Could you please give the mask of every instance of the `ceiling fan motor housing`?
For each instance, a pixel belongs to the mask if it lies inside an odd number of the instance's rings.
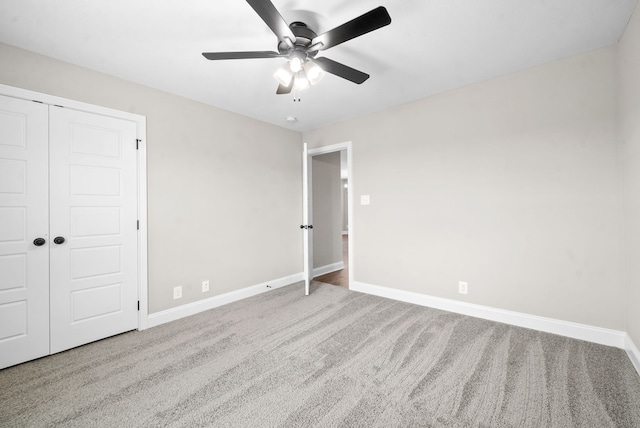
[[[312,41],[317,35],[314,31],[309,28],[305,23],[298,21],[290,23],[289,27],[297,39],[293,41],[294,47],[292,48],[286,43],[281,41],[278,45],[278,50],[280,54],[290,55],[297,53],[295,56],[301,56],[303,60],[309,57],[313,58],[317,55],[317,51],[307,52],[307,50],[310,46]]]

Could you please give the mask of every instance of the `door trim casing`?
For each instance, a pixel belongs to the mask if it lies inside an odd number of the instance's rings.
[[[147,161],[146,146],[146,117],[141,115],[117,110],[29,90],[0,84],[0,95],[57,106],[130,121],[136,123],[136,137],[139,141],[137,155],[137,191],[138,197],[137,204],[139,225],[138,236],[138,298],[139,302],[138,325],[138,330],[145,330],[148,326],[148,247],[147,238],[148,234],[147,221],[147,178],[146,165]]]
[[[353,180],[353,164],[352,141],[329,145],[307,150],[308,161],[314,156],[346,150],[347,156],[347,180],[349,188],[347,200],[347,207],[348,211],[347,215],[349,228],[348,233],[348,238],[349,288],[350,290],[354,283],[354,236],[355,230],[353,218],[354,216],[354,195],[353,191],[354,187]],[[306,195],[306,200],[302,202],[307,206],[310,206],[310,200],[312,197],[310,188]],[[307,168],[308,177],[302,177],[306,179],[310,182],[311,168]],[[305,253],[309,249],[304,249]],[[314,269],[310,267],[311,272]]]

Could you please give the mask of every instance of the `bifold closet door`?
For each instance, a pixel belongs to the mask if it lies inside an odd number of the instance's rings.
[[[138,327],[137,246],[137,201],[136,124],[126,120],[97,115],[65,108],[51,107],[49,126],[50,162],[50,231],[51,235],[50,258],[50,352],[54,353],[126,331],[132,330]]]
[[[0,96],[0,368],[6,367],[44,356],[49,354],[49,258],[48,147],[48,106],[34,102]]]

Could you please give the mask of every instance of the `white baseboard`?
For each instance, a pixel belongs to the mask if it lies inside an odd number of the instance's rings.
[[[631,361],[640,376],[640,351],[637,347],[633,342],[630,336],[627,333],[626,338],[626,350],[629,357]]]
[[[447,311],[541,331],[601,344],[625,349],[636,370],[640,375],[640,351],[630,338],[625,332],[510,311],[417,293],[368,284],[354,281],[350,290]],[[156,326],[192,315],[230,303],[304,280],[303,272],[241,289],[149,315],[147,319],[147,328]]]
[[[335,263],[316,268],[314,268],[312,272],[312,276],[313,278],[343,269],[344,269],[344,263],[345,262],[342,261]]]
[[[453,300],[379,286],[354,281],[349,290],[356,291],[447,311],[541,331],[610,346],[627,349],[631,342],[625,332],[597,327],[571,322],[532,315]],[[635,348],[636,357],[638,357],[637,348]]]
[[[304,274],[302,272],[274,280],[251,286],[238,290],[219,295],[213,297],[155,313],[149,315],[147,319],[147,328],[153,327],[189,316],[230,303],[288,285],[304,280]]]

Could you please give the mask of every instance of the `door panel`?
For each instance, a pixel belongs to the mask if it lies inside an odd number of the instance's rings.
[[[115,235],[120,233],[122,227],[121,222],[122,211],[120,207],[71,207],[71,216],[74,220],[71,226],[70,236],[75,238],[96,236]]]
[[[26,161],[21,159],[20,160],[10,159],[0,159],[0,170],[3,178],[0,182],[0,193],[9,194],[24,195],[26,184]]]
[[[51,354],[56,352],[137,328],[137,215],[136,124],[126,120],[111,118],[63,108],[52,108],[50,114],[51,197],[52,201],[50,224],[52,237],[60,236],[65,238],[64,244],[51,244]]]
[[[38,103],[0,96],[0,368],[6,367],[49,354],[49,289],[48,208],[48,106]],[[48,242],[41,246],[33,245],[34,238],[43,238]]]
[[[303,215],[302,219],[303,225],[311,225],[312,223],[311,214],[312,212],[310,204],[311,201],[309,197],[311,171],[310,173],[311,164],[308,152],[307,143],[304,143],[303,148],[303,170],[302,174],[303,180]],[[310,295],[310,284],[312,273],[312,263],[313,255],[312,236],[313,238],[312,230],[307,227],[303,229],[303,250],[304,258],[303,262],[305,289],[305,295]]]

